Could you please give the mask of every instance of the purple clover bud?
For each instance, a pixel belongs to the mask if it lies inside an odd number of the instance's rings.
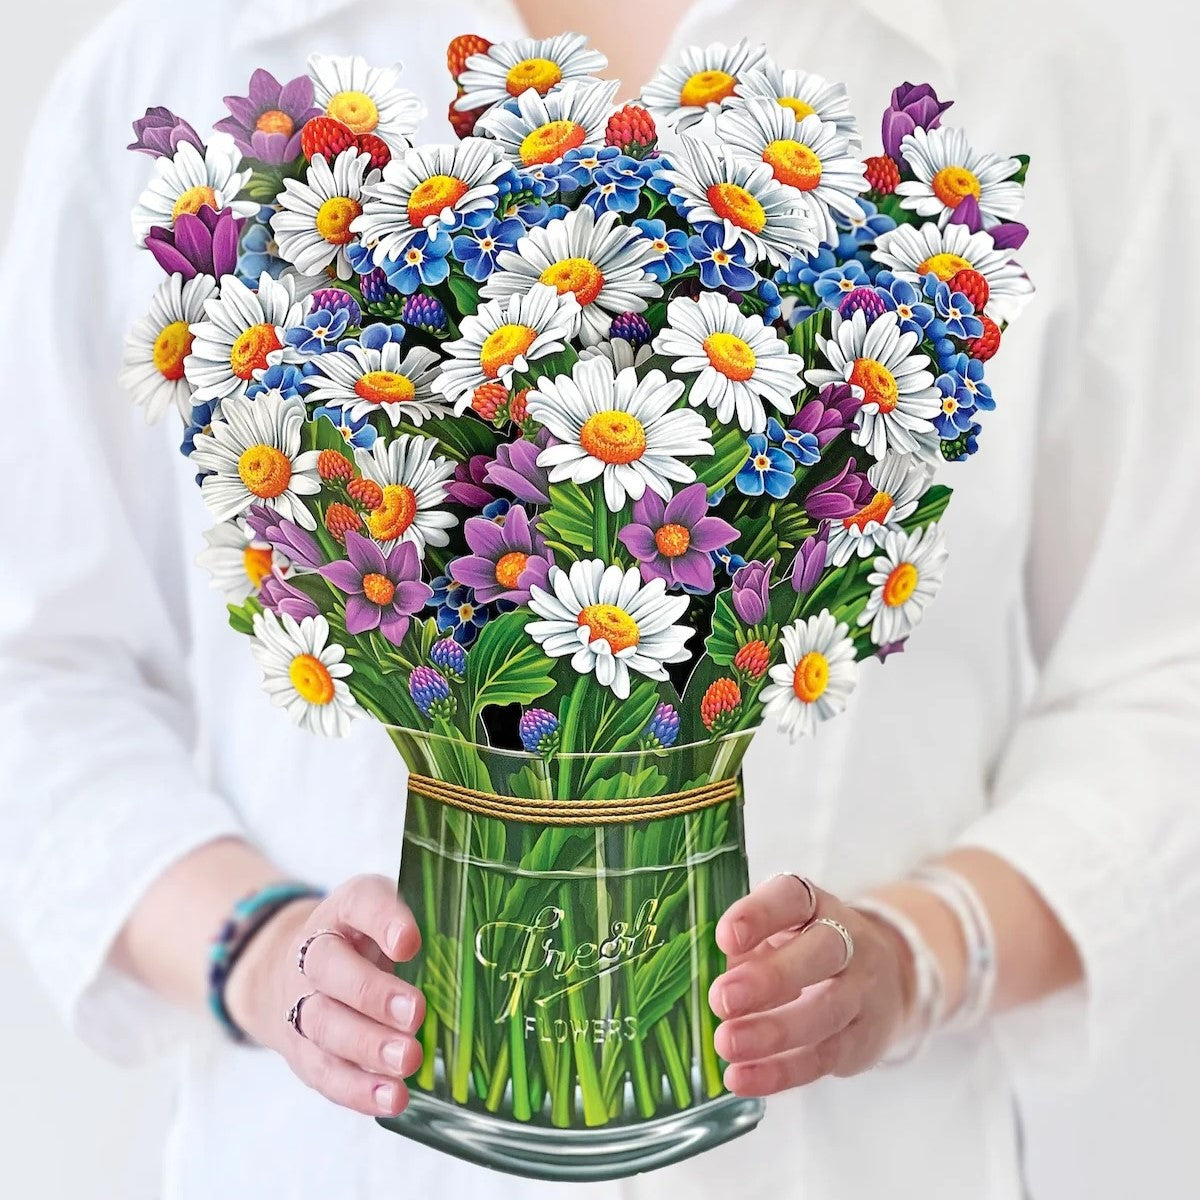
[[[380,304],[397,293],[389,282],[385,271],[379,267],[375,267],[360,278],[359,285],[365,302],[369,304]]]
[[[361,308],[351,294],[340,288],[322,288],[312,293],[312,311],[324,311],[334,315],[346,312],[348,326],[357,326],[361,323],[362,315]]]
[[[648,321],[639,313],[627,312],[618,315],[613,319],[609,336],[613,339],[620,339],[629,342],[636,350],[650,343],[653,337],[653,330]]]
[[[409,693],[418,709],[423,716],[446,719],[454,714],[457,704],[451,695],[449,681],[438,671],[428,666],[417,666],[411,673],[409,679]]]
[[[545,709],[535,708],[526,711],[519,720],[518,730],[521,742],[527,752],[546,755],[557,749],[558,741],[559,720],[554,714]]]
[[[447,315],[444,306],[434,297],[418,293],[409,296],[403,307],[401,319],[408,326],[432,333],[441,333],[447,328]]]
[[[467,651],[450,636],[437,641],[428,654],[431,664],[449,676],[462,678],[465,674],[467,659]]]
[[[676,742],[680,729],[680,718],[676,709],[670,703],[662,703],[655,710],[643,734],[644,739],[653,747],[655,743],[662,748],[668,748]]]
[[[770,605],[769,590],[774,559],[765,564],[755,561],[739,569],[733,577],[732,588],[732,604],[737,615],[746,625],[755,626],[765,620]]]
[[[860,311],[864,313],[868,321],[871,322],[883,316],[888,310],[882,295],[875,288],[868,286],[860,286],[847,293],[840,303],[838,310],[841,317],[848,319],[856,312]]]

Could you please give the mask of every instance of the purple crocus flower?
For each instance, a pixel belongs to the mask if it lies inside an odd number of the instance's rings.
[[[469,508],[482,509],[498,498],[497,493],[487,487],[487,469],[493,460],[485,455],[474,455],[467,462],[456,464],[453,479],[446,484],[446,492],[450,499]]]
[[[469,518],[463,527],[467,543],[474,553],[450,563],[450,574],[456,581],[475,591],[477,602],[487,605],[502,600],[520,604],[528,602],[532,585],[548,590],[548,573],[552,562],[546,551],[544,540],[523,507],[514,504],[499,523],[484,516]]]
[[[882,134],[885,153],[898,162],[901,158],[901,146],[903,139],[917,128],[932,129],[939,127],[941,115],[952,105],[953,101],[941,102],[931,84],[914,85],[906,82],[893,90],[889,108],[883,113]]]
[[[244,221],[228,210],[217,211],[206,205],[195,215],[183,213],[175,219],[173,229],[153,227],[147,237],[146,246],[159,264],[169,274],[180,273],[186,281],[202,274],[218,279],[236,271],[239,239]]]
[[[643,579],[647,582],[657,578],[696,594],[707,594],[715,588],[711,552],[730,543],[739,536],[738,530],[725,520],[708,515],[707,489],[701,482],[685,487],[667,502],[649,489],[633,506],[631,523],[619,532],[618,537],[639,562]]]
[[[322,110],[314,106],[314,91],[311,79],[304,75],[282,85],[269,71],[259,68],[251,76],[248,96],[225,96],[225,104],[232,115],[217,122],[213,128],[232,136],[242,153],[270,165],[277,166],[292,162],[301,155],[301,130],[308,120],[321,114]]]
[[[519,501],[530,504],[545,504],[549,502],[549,470],[537,465],[537,457],[550,443],[550,435],[543,428],[533,440],[522,438],[498,447],[496,460],[488,464],[485,474],[486,481],[508,491]]]
[[[129,150],[144,153],[154,157],[173,157],[181,144],[188,143],[194,146],[203,157],[205,146],[199,135],[188,122],[177,116],[166,107],[158,106],[147,109],[145,116],[135,121],[133,127],[136,140],[128,146]]]
[[[736,614],[746,625],[758,625],[765,619],[769,609],[769,591],[774,559],[765,564],[757,561],[751,562],[737,571],[733,577],[731,599]]]
[[[814,520],[834,520],[845,519],[860,511],[875,495],[875,490],[865,474],[856,471],[856,460],[852,457],[837,475],[813,488],[804,500],[805,512]]]
[[[816,398],[803,405],[789,423],[789,428],[794,431],[813,434],[817,438],[818,446],[821,450],[852,424],[854,417],[861,405],[851,386],[845,383],[834,383],[826,386]]]
[[[257,540],[265,542],[281,553],[287,561],[299,567],[310,570],[317,570],[325,565],[326,559],[316,538],[293,522],[279,516],[277,512],[265,505],[255,503],[246,514],[246,522]]]
[[[322,576],[349,597],[346,606],[346,627],[348,634],[357,635],[378,628],[383,637],[394,645],[399,645],[408,629],[410,617],[419,612],[434,593],[421,579],[421,563],[415,543],[399,542],[386,557],[377,544],[353,530],[346,533],[347,559],[331,563],[319,570]]]
[[[1028,227],[1019,222],[999,222],[987,229],[998,250],[1018,250],[1023,246],[1029,235]],[[949,223],[963,225],[972,233],[979,232],[985,228],[981,210],[977,199],[972,195],[966,195],[950,213]]]
[[[793,588],[799,595],[807,595],[816,585],[825,569],[827,556],[829,529],[828,523],[822,522],[817,534],[806,539],[801,545],[797,553],[790,576]]]
[[[319,608],[308,595],[290,583],[277,568],[262,584],[258,597],[264,608],[279,615],[289,615],[298,622],[306,618],[319,615]]]

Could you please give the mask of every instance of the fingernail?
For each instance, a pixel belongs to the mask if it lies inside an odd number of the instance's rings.
[[[733,922],[732,930],[734,943],[734,948],[739,951],[746,949],[748,945],[750,937],[750,927],[748,922],[743,919],[738,919]]]
[[[407,1028],[413,1024],[415,1013],[415,1000],[407,994],[398,994],[391,999],[389,1006],[389,1011],[394,1021],[402,1027]]]
[[[386,935],[388,944],[386,948],[387,952],[392,955],[396,955],[399,951],[400,944],[406,931],[406,925],[402,922],[397,922],[389,927]]]
[[[403,1067],[406,1054],[406,1047],[404,1042],[394,1041],[385,1045],[382,1054],[384,1062],[391,1068],[399,1072]]]
[[[375,1101],[383,1112],[388,1113],[392,1112],[396,1105],[396,1089],[394,1085],[388,1084],[383,1084],[376,1087],[374,1094]]]
[[[720,993],[721,1005],[726,1014],[733,1015],[742,1010],[747,998],[747,990],[743,987],[735,984],[725,986]]]

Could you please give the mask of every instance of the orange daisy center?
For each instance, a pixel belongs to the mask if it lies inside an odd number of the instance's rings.
[[[202,207],[207,206],[216,210],[220,207],[215,191],[211,186],[201,185],[189,189],[183,192],[176,201],[173,210],[173,220],[184,214],[196,215]]]
[[[870,502],[856,513],[844,520],[843,524],[846,529],[855,528],[862,530],[869,524],[873,522],[883,525],[894,508],[894,498],[886,492],[878,492]]]
[[[506,78],[506,89],[511,96],[518,97],[525,91],[532,88],[543,96],[562,80],[562,72],[558,64],[546,58],[534,57],[521,60],[508,71]]]
[[[517,358],[528,351],[539,335],[535,329],[523,324],[505,324],[490,333],[483,342],[480,353],[481,367],[486,378],[493,379],[498,377],[502,368],[513,364]]]
[[[812,191],[821,184],[823,169],[821,160],[809,146],[791,139],[779,139],[771,142],[765,149],[762,157],[772,168],[776,179],[801,191]]]
[[[954,209],[969,195],[978,200],[981,195],[981,185],[977,176],[966,168],[955,166],[948,166],[938,171],[930,183],[935,196],[947,207]]]
[[[712,184],[707,190],[706,195],[710,206],[718,217],[729,222],[737,227],[758,234],[765,228],[767,220],[763,205],[746,189],[729,181]]]
[[[594,263],[585,258],[571,257],[552,264],[541,273],[540,282],[555,287],[559,294],[573,292],[581,306],[586,306],[594,302],[602,292],[605,282],[604,275]]]
[[[677,558],[683,556],[690,547],[691,539],[690,530],[681,524],[665,524],[655,532],[655,542],[660,553],[666,558]]]
[[[274,557],[273,552],[270,548],[250,545],[243,552],[243,566],[246,575],[255,590],[259,589],[272,572]]]
[[[376,370],[363,375],[354,385],[354,391],[362,399],[368,402],[379,404],[411,402],[415,397],[415,386],[407,376],[392,371]]]
[[[737,81],[735,77],[727,72],[717,69],[711,69],[695,73],[689,77],[682,87],[680,95],[680,105],[686,107],[703,107],[709,104],[718,103],[733,95]]]
[[[918,274],[923,275],[932,273],[944,282],[948,282],[960,271],[973,269],[973,265],[967,260],[961,256],[947,252],[934,255],[924,261],[916,268]]]
[[[640,459],[648,448],[645,427],[637,418],[628,413],[617,410],[609,410],[590,416],[583,425],[579,435],[580,445],[590,456],[610,465],[624,465]]]
[[[380,116],[377,104],[363,91],[347,90],[338,93],[331,97],[326,108],[326,114],[345,125],[355,134],[360,136],[374,131],[379,126]]]
[[[794,97],[777,97],[779,105],[793,112],[798,120],[802,120],[808,116],[816,114],[816,110],[809,103]]]
[[[362,208],[358,201],[348,197],[339,196],[324,200],[316,215],[315,222],[316,231],[327,242],[334,245],[345,245],[354,239],[350,228],[351,224],[362,212]]]
[[[549,122],[531,131],[522,141],[519,151],[523,165],[530,166],[553,163],[562,158],[568,151],[582,146],[586,138],[586,129],[577,122],[561,119]]]
[[[411,192],[407,208],[410,224],[415,227],[422,227],[427,219],[436,217],[445,209],[454,207],[470,189],[467,183],[457,177],[444,174],[435,174],[424,180]]]
[[[864,394],[863,405],[876,404],[881,413],[890,413],[896,408],[899,401],[899,389],[895,376],[882,364],[875,359],[863,358],[855,361],[850,377],[849,382],[862,390]]]
[[[394,598],[396,589],[394,583],[384,575],[376,573],[370,573],[363,576],[362,583],[364,595],[370,602],[381,607],[391,604]]]
[[[511,589],[517,587],[521,576],[526,567],[529,556],[519,551],[512,551],[502,556],[496,563],[495,572],[497,583],[506,588]]]
[[[702,345],[711,365],[716,371],[735,382],[746,382],[753,377],[757,360],[754,351],[745,340],[733,334],[725,332],[713,332],[705,338]]]
[[[402,484],[393,484],[382,488],[382,501],[378,507],[367,515],[365,519],[369,531],[376,540],[383,542],[398,540],[410,528],[417,514],[417,504],[415,494],[411,488]]]
[[[292,477],[292,464],[288,457],[277,448],[260,443],[247,448],[239,457],[238,464],[239,478],[250,493],[262,499],[275,499],[286,491]]]
[[[803,656],[797,664],[793,675],[793,692],[802,703],[811,704],[817,701],[827,690],[829,682],[829,664],[826,656],[814,650]]]
[[[906,603],[912,596],[919,582],[919,573],[912,563],[904,562],[897,565],[890,573],[882,588],[882,598],[885,605],[892,608],[898,607]]]
[[[277,109],[270,109],[260,114],[255,125],[257,131],[269,134],[280,134],[289,138],[295,131],[295,125],[293,119],[284,111]]]
[[[328,670],[318,658],[310,654],[302,654],[293,659],[289,668],[289,678],[296,691],[304,700],[313,705],[324,706],[334,699],[335,691],[334,684]]]
[[[578,615],[578,626],[588,628],[590,633],[589,642],[599,639],[607,641],[614,654],[639,644],[640,636],[637,624],[629,614],[622,609],[612,605],[598,604],[584,607]]]
[[[184,361],[191,350],[194,339],[186,322],[177,320],[162,329],[155,340],[153,347],[153,362],[155,367],[164,378],[170,381],[178,381],[184,377]]]
[[[230,363],[233,374],[243,380],[251,380],[256,370],[266,370],[269,365],[269,355],[283,347],[274,325],[263,323],[251,327],[240,334],[233,343],[230,354]]]

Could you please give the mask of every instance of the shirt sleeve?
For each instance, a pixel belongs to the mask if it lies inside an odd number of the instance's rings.
[[[12,925],[54,1003],[74,1030],[96,1049],[120,1060],[136,1060],[172,1041],[184,1016],[109,965],[110,947],[147,887],[173,862],[207,841],[241,832],[236,813],[201,782],[194,765],[187,673],[189,642],[177,505],[178,429],[167,424],[148,429],[116,383],[125,329],[150,297],[156,279],[152,262],[137,262],[127,216],[151,164],[122,150],[146,80],[137,65],[156,56],[125,10],[75,56],[49,88],[51,99],[34,129],[0,278],[0,357],[7,417],[0,449],[0,478],[5,511],[0,522],[0,885],[0,916]]]
[[[1128,1033],[1200,942],[1200,808],[1195,793],[1200,771],[1200,570],[1196,526],[1200,500],[1195,454],[1200,442],[1200,404],[1195,371],[1184,367],[1200,324],[1195,288],[1197,261],[1192,238],[1172,236],[1193,192],[1180,151],[1160,126],[1101,159],[1104,172],[1120,161],[1125,194],[1110,195],[1082,163],[1073,179],[1083,203],[1125,207],[1102,240],[1079,230],[1081,256],[1106,266],[1079,292],[1074,313],[1056,314],[1044,372],[1026,588],[1030,641],[1038,672],[1037,690],[996,766],[990,811],[962,835],[962,843],[992,851],[1019,869],[1039,891],[1078,946],[1085,969],[1085,987],[997,1022],[1002,1041],[1022,1065],[1037,1071],[1080,1068]]]

